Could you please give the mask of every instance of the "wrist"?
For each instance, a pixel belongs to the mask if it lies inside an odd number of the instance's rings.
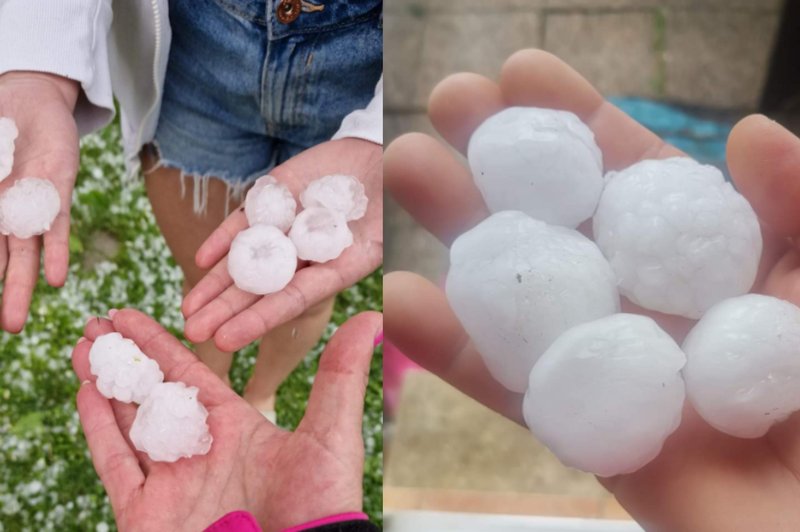
[[[78,82],[61,76],[45,72],[29,71],[10,71],[0,75],[0,85],[17,86],[31,86],[33,85],[50,87],[56,90],[70,110],[74,110],[80,90],[80,86]]]

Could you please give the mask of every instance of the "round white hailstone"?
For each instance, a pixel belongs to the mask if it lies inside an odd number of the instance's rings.
[[[12,172],[14,157],[15,141],[18,136],[18,130],[14,121],[10,118],[0,117],[0,181],[4,180]]]
[[[747,200],[725,181],[721,172],[712,166],[702,165],[689,158],[677,157],[661,160],[645,160],[619,172],[609,174],[594,220],[595,240],[611,264],[619,280],[621,293],[635,303],[649,309],[696,319],[717,302],[749,291],[755,279],[762,249],[762,240],[758,219]]]
[[[658,455],[666,439],[680,424],[685,388],[680,372],[686,361],[686,357],[674,340],[651,319],[642,315],[618,314],[574,327],[560,336],[544,354],[533,368],[523,405],[524,418],[531,431],[566,465],[604,477],[636,471]]]
[[[468,149],[469,164],[476,184],[491,211],[518,210],[544,222],[575,228],[594,213],[603,185],[602,153],[595,142],[593,133],[576,115],[567,111],[527,107],[512,107],[492,116],[482,123],[471,137]]]
[[[198,388],[186,385],[181,382],[168,382],[157,385],[138,409],[129,434],[132,442],[137,450],[147,453],[151,460],[162,462],[174,462],[181,458],[207,454],[210,449],[213,439],[206,421],[209,411],[197,400]]]
[[[61,206],[59,195],[55,187],[49,180],[32,177],[25,177],[17,181],[0,196],[0,232],[23,239],[42,234],[49,230],[59,211]]]
[[[296,246],[299,259],[323,263],[339,257],[343,251],[353,243],[353,235],[348,227],[345,217],[339,212],[323,207],[310,207],[302,211],[297,217],[288,235]]]
[[[290,282],[294,275],[297,265],[297,252],[291,240],[277,227],[259,224],[240,232],[235,238],[228,253],[228,270],[236,286],[243,291],[258,295],[263,295],[280,291]]]
[[[247,193],[245,201],[245,214],[250,225],[263,224],[275,226],[285,233],[289,230],[294,220],[296,211],[296,201],[287,186],[279,182],[272,176],[267,175],[259,178],[251,189]]]
[[[619,311],[619,298],[613,271],[594,243],[576,231],[535,220],[520,212],[508,211],[495,214],[458,238],[450,249],[450,269],[447,276],[446,291],[450,305],[473,341],[495,379],[510,390],[522,392],[526,389],[529,373],[535,362],[561,333],[578,324],[594,320]]]
[[[132,340],[124,338],[119,332],[103,334],[95,339],[89,353],[90,370],[97,378],[96,387],[106,398],[112,398],[125,403],[135,402],[141,404],[155,386],[163,381],[163,375],[156,361],[146,356]]]
[[[784,420],[792,413],[800,409],[800,309],[791,303],[772,297],[754,294],[749,294],[721,302],[710,309],[691,331],[683,345],[688,361],[683,372],[689,398],[697,411],[710,425],[725,433],[742,438],[756,438],[764,435],[774,423]]]
[[[301,203],[305,208],[316,207],[325,207],[343,214],[348,221],[360,219],[366,212],[368,201],[363,184],[354,176],[337,174],[322,177],[310,183],[300,196]]]

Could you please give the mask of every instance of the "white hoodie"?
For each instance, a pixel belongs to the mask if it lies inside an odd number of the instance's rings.
[[[142,146],[153,139],[157,125],[171,38],[167,0],[114,0],[112,13],[112,0],[0,0],[0,74],[16,70],[47,72],[78,81],[83,88],[74,113],[79,131],[83,135],[105,127],[114,117],[114,96],[119,100],[125,156],[130,170],[138,167],[138,155]],[[375,97],[366,109],[355,111],[346,117],[333,139],[355,136],[382,145],[382,106],[383,87],[382,77],[376,88]]]

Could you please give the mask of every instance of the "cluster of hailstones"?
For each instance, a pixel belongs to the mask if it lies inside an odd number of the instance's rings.
[[[4,189],[0,195],[0,233],[23,239],[42,234],[49,230],[61,207],[59,195],[54,185],[48,180],[36,177],[24,177],[17,180],[9,187]],[[0,183],[11,174],[14,161],[15,141],[19,133],[14,120],[0,116]]]
[[[228,270],[237,288],[253,294],[263,295],[280,291],[291,281],[296,272],[298,259],[322,263],[335,259],[354,242],[347,222],[362,218],[366,212],[368,202],[363,184],[353,176],[336,174],[322,177],[310,183],[300,195],[301,212],[297,213],[297,202],[288,187],[269,175],[261,177],[248,192],[245,201],[245,214],[250,227],[237,235],[232,243],[228,256]]]
[[[146,356],[132,340],[124,338],[119,332],[100,335],[94,342],[89,352],[90,370],[96,377],[96,386],[102,395],[126,403],[136,403],[140,405],[129,433],[130,440],[138,451],[145,452],[152,461],[171,462],[197,455],[204,455],[209,452],[213,440],[206,422],[208,412],[198,400],[198,388],[179,382],[163,382],[164,376],[156,361]]]
[[[715,168],[684,157],[640,161],[620,171],[603,174],[602,155],[589,128],[569,111],[514,107],[490,117],[473,133],[468,150],[469,164],[476,184],[493,215],[459,237],[452,245],[446,291],[449,302],[496,380],[513,392],[525,392],[523,411],[527,426],[566,464],[604,477],[633,472],[657,457],[667,437],[679,426],[685,397],[711,426],[735,437],[756,438],[800,408],[800,309],[784,300],[748,293],[754,283],[763,245],[756,213]],[[681,347],[648,316],[620,313],[620,295],[648,310],[699,320]],[[573,228],[591,217],[594,242]]]

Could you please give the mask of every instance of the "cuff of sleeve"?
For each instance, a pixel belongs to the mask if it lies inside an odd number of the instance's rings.
[[[304,531],[331,532],[342,532],[349,531],[358,532],[362,531],[373,530],[372,528],[363,528],[364,525],[371,527],[366,514],[358,512],[348,512],[319,519],[300,525],[284,529],[283,532],[300,532]]]
[[[263,532],[258,523],[250,513],[245,511],[235,511],[227,514],[205,529],[205,532]]]
[[[60,0],[56,2],[47,2],[39,0],[3,0],[0,4],[0,74],[11,71],[33,71],[50,73],[80,82],[83,90],[74,111],[80,133],[84,134],[106,125],[113,117],[114,109],[107,55],[107,37],[112,17],[110,0]]]
[[[347,115],[342,122],[340,128],[332,138],[332,140],[337,140],[343,138],[358,138],[372,142],[381,145],[383,144],[383,78],[382,76],[376,87],[374,99],[372,99],[367,108],[355,111]]]

